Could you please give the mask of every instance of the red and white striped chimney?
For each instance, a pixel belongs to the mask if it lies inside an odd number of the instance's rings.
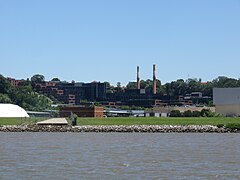
[[[154,63],[153,68],[153,94],[156,94],[156,66]]]

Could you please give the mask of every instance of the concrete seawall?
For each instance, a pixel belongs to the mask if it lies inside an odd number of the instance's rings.
[[[201,125],[203,126],[195,125],[180,126],[164,125],[135,125],[127,126],[123,125],[93,126],[74,126],[64,125],[60,126],[54,125],[26,125],[16,126],[13,125],[9,126],[0,126],[0,132],[107,132],[105,133],[114,132],[125,133],[123,132],[132,133],[136,132],[143,133],[239,133],[240,131],[240,130],[235,130],[224,128],[218,128],[217,126],[207,125]]]

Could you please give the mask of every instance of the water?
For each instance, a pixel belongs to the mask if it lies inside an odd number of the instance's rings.
[[[240,179],[240,134],[162,134],[122,133],[0,133],[0,179],[101,179]]]

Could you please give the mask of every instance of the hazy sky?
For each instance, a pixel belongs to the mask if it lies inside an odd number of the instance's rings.
[[[95,81],[108,81],[115,85],[119,81],[123,85],[130,81],[136,81],[136,66],[139,65],[141,79],[152,79],[152,64],[156,64],[158,78],[164,83],[181,78],[200,78],[204,81],[211,80],[219,76],[226,76],[240,79],[240,0],[110,0],[0,0],[0,74],[9,77],[14,77],[18,79],[25,79],[35,74],[43,74],[48,81],[57,76],[62,80],[88,82]]]

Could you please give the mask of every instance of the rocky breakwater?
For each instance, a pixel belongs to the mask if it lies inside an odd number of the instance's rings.
[[[118,125],[96,126],[74,126],[64,125],[60,126],[54,125],[22,125],[18,126],[0,126],[0,132],[108,132],[131,133],[135,132],[144,133],[230,133],[228,132],[235,133],[239,133],[240,131],[240,130],[224,128],[224,127],[220,128],[216,126],[208,125],[201,125],[203,126],[197,125],[176,126],[168,125],[134,125],[128,126],[122,125]]]

